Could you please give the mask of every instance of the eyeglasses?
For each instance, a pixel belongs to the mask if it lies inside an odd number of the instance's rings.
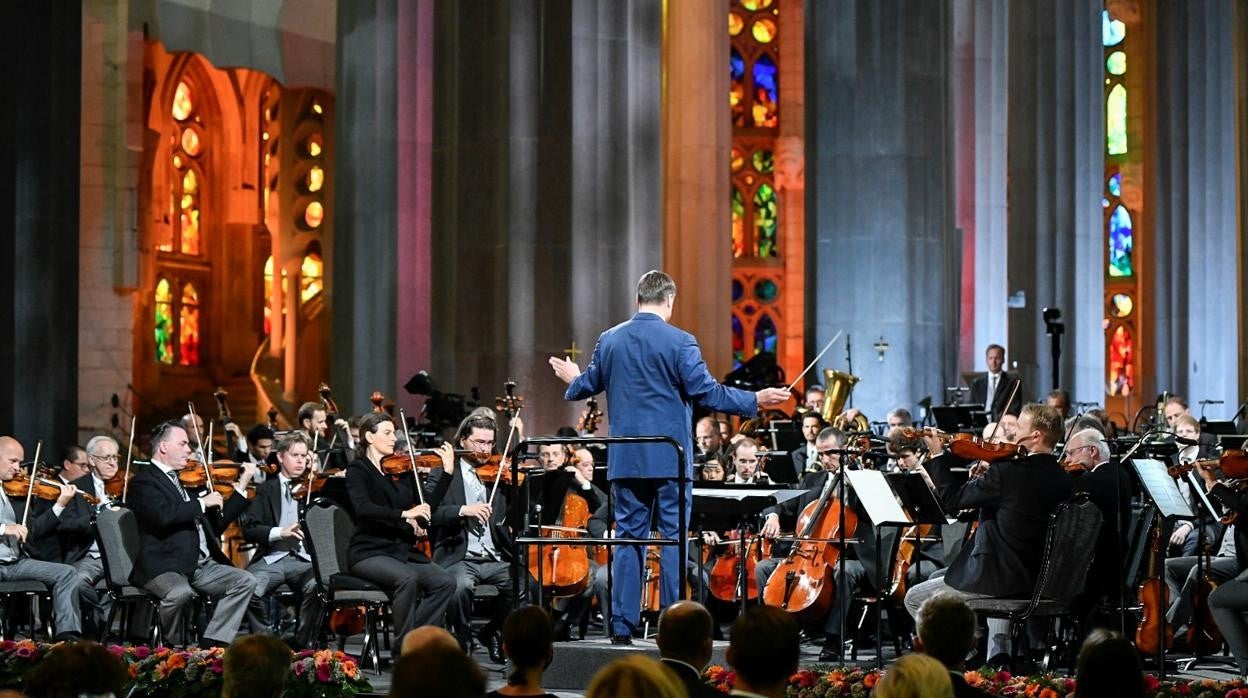
[[[820,457],[830,457],[834,455],[838,455],[840,449],[828,449],[826,450],[822,450],[816,451]]]
[[[491,448],[494,444],[494,440],[488,440],[472,439],[468,439],[468,443],[478,448],[482,449]]]
[[[102,456],[93,454],[89,454],[88,457],[92,460],[108,462],[119,462],[119,454],[114,454]]]

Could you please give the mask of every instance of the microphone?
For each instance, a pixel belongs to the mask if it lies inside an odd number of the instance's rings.
[[[1152,443],[1168,443],[1172,442],[1177,444],[1201,446],[1200,440],[1183,437],[1167,432],[1157,432],[1154,436]]]
[[[1211,405],[1224,404],[1225,400],[1202,400],[1198,402],[1201,405]]]
[[[1192,439],[1175,435],[1172,437],[1174,442],[1178,444],[1200,446],[1200,441],[1196,439]]]

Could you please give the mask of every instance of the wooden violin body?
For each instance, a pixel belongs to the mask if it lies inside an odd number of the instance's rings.
[[[799,516],[797,524],[798,537],[789,556],[779,564],[767,583],[763,592],[765,604],[782,608],[794,614],[803,621],[816,622],[826,616],[832,606],[834,590],[833,568],[839,560],[840,550],[831,540],[842,536],[841,519],[844,518],[844,538],[853,537],[857,526],[857,516],[853,510],[844,506],[834,494],[835,487],[822,492],[820,498],[807,504]]]
[[[238,480],[242,471],[242,466],[236,463],[220,461],[212,464],[207,470],[204,465],[195,459],[188,459],[186,467],[178,472],[179,482],[186,488],[200,488],[208,485],[209,470],[211,474],[211,488],[224,498],[228,498],[234,489],[234,485]]]
[[[990,463],[1025,456],[1027,452],[1025,448],[1017,444],[1005,442],[994,443],[973,434],[937,432],[949,451],[960,459]],[[923,436],[923,430],[903,427],[902,434],[907,438],[918,438]]]

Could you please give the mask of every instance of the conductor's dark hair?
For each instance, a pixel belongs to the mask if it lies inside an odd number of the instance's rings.
[[[637,291],[637,303],[645,305],[656,305],[661,304],[674,297],[676,293],[676,286],[674,280],[664,272],[656,270],[651,270],[642,275],[638,282]]]

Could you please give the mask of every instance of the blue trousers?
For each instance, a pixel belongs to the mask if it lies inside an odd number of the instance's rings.
[[[674,540],[679,539],[679,487],[676,479],[622,478],[611,481],[617,538],[648,539],[652,530],[657,530],[662,538]],[[613,552],[611,614],[611,634],[629,636],[640,623],[640,604],[644,546],[616,546]],[[684,545],[661,547],[660,604],[665,607],[678,600],[685,557]],[[686,485],[685,523],[687,527],[692,507],[692,483]]]

